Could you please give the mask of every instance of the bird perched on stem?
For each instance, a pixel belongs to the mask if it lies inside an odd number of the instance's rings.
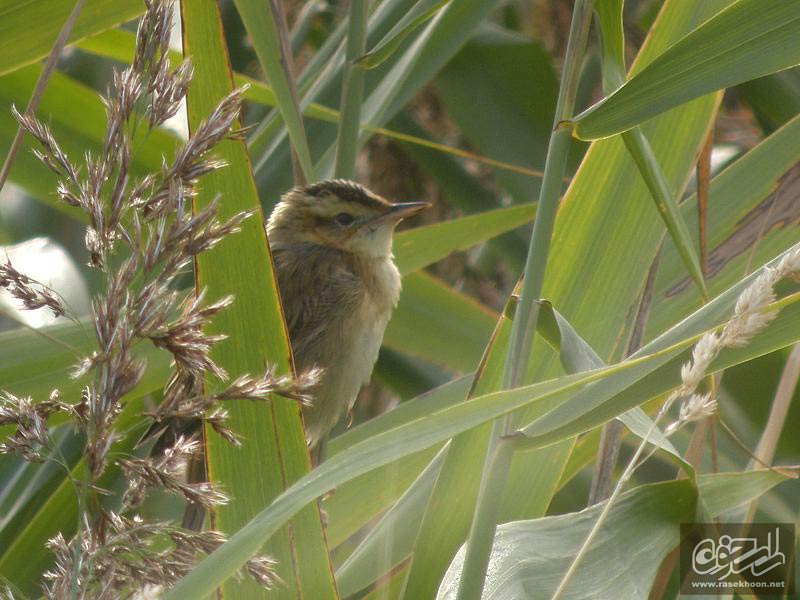
[[[267,226],[267,233],[276,268],[278,283],[297,372],[316,367],[323,369],[320,381],[312,391],[313,405],[303,409],[306,438],[311,449],[317,447],[344,414],[351,409],[362,386],[369,381],[390,315],[398,300],[401,286],[399,272],[393,261],[392,238],[396,225],[405,218],[431,205],[423,202],[391,203],[353,181],[334,179],[294,188],[284,195],[271,214]]]

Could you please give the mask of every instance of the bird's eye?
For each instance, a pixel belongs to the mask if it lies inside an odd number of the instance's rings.
[[[340,213],[334,217],[334,221],[341,226],[348,226],[352,224],[355,219],[351,214],[347,213]]]

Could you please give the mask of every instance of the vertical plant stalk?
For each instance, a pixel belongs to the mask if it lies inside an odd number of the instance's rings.
[[[636,127],[620,135],[626,146],[649,190],[658,211],[691,277],[699,289],[703,303],[707,302],[708,296],[700,261],[693,251],[689,231],[680,213],[679,208],[656,156],[648,140],[640,127]]]
[[[645,435],[638,446],[634,454],[628,463],[612,493],[606,501],[601,512],[572,562],[560,582],[551,600],[559,600],[563,595],[565,590],[590,548],[592,543],[608,516],[612,507],[616,501],[625,485],[629,481],[640,461],[648,442],[671,405],[671,402],[664,402]]]
[[[604,426],[600,442],[587,505],[591,506],[608,498],[613,488],[613,474],[616,467],[624,429],[622,422],[617,419],[613,419]],[[658,266],[660,262],[660,249],[651,265],[639,303],[630,339],[627,346],[626,355],[630,356],[640,348],[644,333],[645,327],[650,311]]]
[[[361,108],[364,86],[364,69],[355,62],[364,55],[366,48],[367,4],[366,0],[353,0],[350,5],[345,70],[342,87],[341,113],[338,132],[335,167],[335,176],[353,180],[355,172],[355,165],[359,144],[359,132]]]
[[[300,121],[299,127],[304,138],[305,135],[294,73],[293,57],[286,19],[281,3],[274,0],[269,0],[270,7],[278,36],[280,55],[280,64],[287,82],[292,103]],[[300,159],[295,146],[293,145],[291,151],[293,174],[293,180],[296,185],[302,185],[308,181],[310,176]]]
[[[587,41],[594,0],[577,0],[574,9],[554,120],[554,130],[550,139],[535,221],[523,275],[522,288],[514,319],[502,377],[502,389],[509,389],[521,385],[528,364],[539,314],[539,304],[557,208],[561,193],[572,131],[559,125],[572,116],[578,84],[582,60]],[[513,453],[512,445],[503,440],[511,425],[510,416],[494,421],[487,451],[474,515],[467,543],[466,555],[457,596],[458,600],[477,599],[481,597],[497,524],[497,516]]]
[[[707,227],[708,205],[711,171],[711,154],[713,149],[714,127],[712,122],[696,163],[699,261],[700,274],[705,284],[707,277]],[[712,454],[714,450],[714,424],[716,417],[712,415],[697,423],[690,439],[685,455],[686,461],[695,468],[699,467],[702,456],[702,451],[707,439],[712,445]],[[708,387],[716,395],[721,373],[707,378]],[[684,472],[680,470],[677,479],[681,479],[687,476]],[[707,303],[707,295],[704,295],[703,303]]]
[[[764,431],[754,453],[754,457],[750,462],[747,469],[754,469],[761,464],[771,464],[773,460],[780,436],[786,422],[787,415],[800,378],[800,344],[794,346],[784,366],[775,395]],[[757,506],[757,501],[753,500],[748,506],[744,519],[745,524],[752,522]]]
[[[253,40],[254,49],[272,87],[280,114],[287,128],[292,147],[296,157],[293,161],[295,183],[300,183],[313,179],[313,166],[303,123],[293,71],[292,57],[285,17],[280,1],[269,0],[268,7],[255,0],[233,0],[236,6],[249,35]]]
[[[587,502],[587,506],[592,506],[608,498],[612,491],[614,482],[613,475],[618,461],[624,430],[624,426],[622,422],[615,418],[605,424],[602,430],[596,458]]]
[[[714,128],[712,123],[703,146],[697,160],[696,171],[697,184],[698,236],[700,268],[703,280],[707,280],[707,222],[711,169],[711,153],[713,149]],[[716,418],[713,414],[705,420],[697,423],[686,452],[686,460],[696,468],[699,466],[706,439],[711,445],[712,454],[715,452],[714,443],[714,422]],[[721,374],[710,376],[707,381],[709,388],[716,394]],[[716,469],[716,460],[713,465]],[[704,303],[708,300],[704,297]]]
[[[71,32],[75,22],[84,4],[84,0],[77,0],[70,14],[61,29],[44,65],[43,69],[38,78],[24,113],[25,116],[32,116],[36,111],[48,81]],[[24,136],[24,128],[19,125],[0,171],[0,190],[2,190],[10,172]]]
[[[315,53],[308,64],[295,80],[298,97],[301,97],[300,106],[301,111],[305,111],[311,103],[315,88],[336,68],[338,54],[344,46],[345,30],[343,22]],[[276,108],[271,111],[255,128],[248,138],[248,148],[253,164],[254,173],[258,174],[263,168],[274,149],[283,139],[283,135],[278,135],[283,124],[280,118],[280,110]],[[296,21],[295,28],[299,25]]]
[[[696,169],[698,213],[699,255],[701,270],[704,279],[707,280],[708,276],[707,253],[707,212],[709,193],[711,174],[711,159],[713,147],[714,133],[713,122],[705,142],[698,159]]]

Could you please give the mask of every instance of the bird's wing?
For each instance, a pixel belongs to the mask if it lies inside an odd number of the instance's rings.
[[[352,314],[360,300],[360,295],[357,277],[341,261],[331,260],[323,255],[316,254],[299,256],[290,250],[274,252],[278,281],[287,325],[297,368],[304,369],[319,364],[327,364],[330,358],[323,355],[327,350],[334,350],[328,342],[333,338],[335,327],[340,326],[344,316]]]

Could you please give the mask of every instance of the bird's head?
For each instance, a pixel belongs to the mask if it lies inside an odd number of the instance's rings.
[[[267,229],[271,244],[310,244],[319,245],[367,257],[378,258],[390,256],[393,230],[402,219],[430,206],[424,202],[391,203],[359,184],[349,180],[333,179],[295,188],[284,195],[270,216]]]

